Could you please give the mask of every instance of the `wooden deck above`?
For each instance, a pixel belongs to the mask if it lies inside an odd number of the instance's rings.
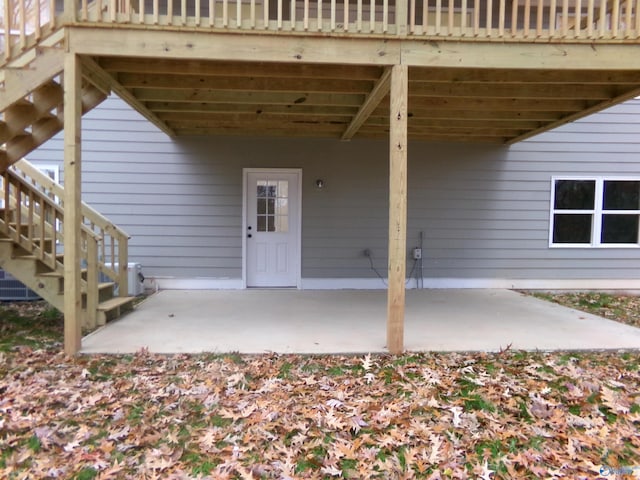
[[[398,64],[409,65],[409,138],[414,140],[515,142],[640,94],[640,14],[637,0],[270,0],[97,0],[93,1],[9,0],[5,1],[3,42],[5,67],[28,65],[21,57],[37,54],[36,44],[61,47],[82,57],[84,78],[104,91],[114,91],[169,135],[241,135],[328,136],[346,139],[389,136],[389,68]]]
[[[172,135],[237,135],[328,136],[343,138],[387,138],[389,130],[389,67],[368,65],[308,64],[160,59],[102,56],[93,58],[94,71],[101,70],[115,90],[134,100],[138,109],[146,109],[148,117],[156,119],[156,124]],[[524,137],[602,108],[620,97],[635,96],[640,82],[640,71],[607,72],[578,70],[561,71],[520,69],[442,68],[416,67],[409,69],[409,138],[418,140],[506,142]]]

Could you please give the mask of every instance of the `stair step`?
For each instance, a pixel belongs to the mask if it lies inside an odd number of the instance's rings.
[[[13,214],[15,213],[15,209],[13,208],[5,209],[7,208],[0,208],[0,219],[4,219],[5,215],[5,213],[9,212],[10,221],[13,221]]]
[[[109,300],[102,302],[98,305],[98,310],[103,312],[107,312],[120,307],[130,304],[134,301],[135,297],[115,297]]]
[[[64,276],[65,275],[61,272],[54,271],[52,272],[47,272],[39,273],[38,276],[56,278],[63,278]]]
[[[111,294],[113,291],[113,287],[114,289],[115,283],[113,282],[102,282],[98,284],[98,291],[100,292],[111,289]],[[82,285],[82,291],[83,295],[85,295],[87,290],[86,286]]]
[[[13,255],[13,258],[28,259],[39,260],[40,258],[39,256],[31,253],[17,253]],[[62,262],[63,258],[63,256],[58,254],[57,256],[56,254],[56,259],[61,262]]]
[[[135,297],[115,297],[99,303],[97,310],[97,325],[101,326],[105,325],[107,321],[115,319],[121,316],[125,312],[132,310]]]
[[[28,253],[24,253],[26,254],[17,254],[13,255],[13,258],[20,259],[22,259],[29,260],[27,259],[36,260],[39,258],[36,255]]]

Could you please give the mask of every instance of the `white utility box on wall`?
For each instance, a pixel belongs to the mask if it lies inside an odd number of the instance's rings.
[[[136,296],[144,294],[144,277],[142,273],[142,267],[140,263],[128,263],[127,266],[128,288],[128,296]],[[101,276],[101,281],[107,282],[111,280],[103,274]],[[117,263],[112,266],[107,265],[117,271],[119,266]],[[116,287],[115,293],[118,293],[118,287]]]

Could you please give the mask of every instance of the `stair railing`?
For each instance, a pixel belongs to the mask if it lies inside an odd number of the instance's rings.
[[[129,235],[90,206],[83,202],[81,207],[82,225],[83,230],[91,234],[88,238],[92,237],[96,239],[97,272],[103,274],[118,285],[119,290],[118,294],[123,297],[128,295],[128,276],[127,272]],[[10,173],[23,180],[23,184],[29,185],[51,204],[56,206],[56,215],[64,214],[63,198],[64,194],[64,188],[24,159],[17,162],[8,169]],[[93,262],[93,258],[87,258],[87,267]],[[58,232],[59,242],[63,240],[62,235]]]
[[[3,53],[4,60],[8,60],[14,55],[37,43],[55,30],[55,15],[51,15],[56,10],[56,0],[4,0],[1,15],[2,21],[0,25],[0,49]]]
[[[0,231],[22,249],[24,254],[38,260],[52,272],[64,274],[63,255],[59,250],[64,236],[64,210],[60,204],[56,202],[51,193],[44,190],[21,172],[9,167],[2,175],[0,190],[5,209],[0,220]],[[99,300],[99,275],[98,248],[101,239],[96,233],[83,225],[81,231],[81,267],[86,270],[86,275],[81,281],[86,300],[85,309],[85,326],[90,329],[95,328],[97,321],[97,311]]]

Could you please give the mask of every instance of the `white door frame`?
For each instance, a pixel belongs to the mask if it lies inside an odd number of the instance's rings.
[[[298,225],[296,239],[296,253],[297,265],[295,266],[296,276],[296,289],[302,289],[301,272],[302,258],[301,260],[302,240],[302,168],[243,168],[243,186],[242,190],[243,194],[242,213],[242,288],[247,289],[247,207],[248,193],[247,186],[249,173],[266,173],[270,172],[294,174],[298,174],[298,182],[296,194],[298,195],[298,209],[296,221]]]

